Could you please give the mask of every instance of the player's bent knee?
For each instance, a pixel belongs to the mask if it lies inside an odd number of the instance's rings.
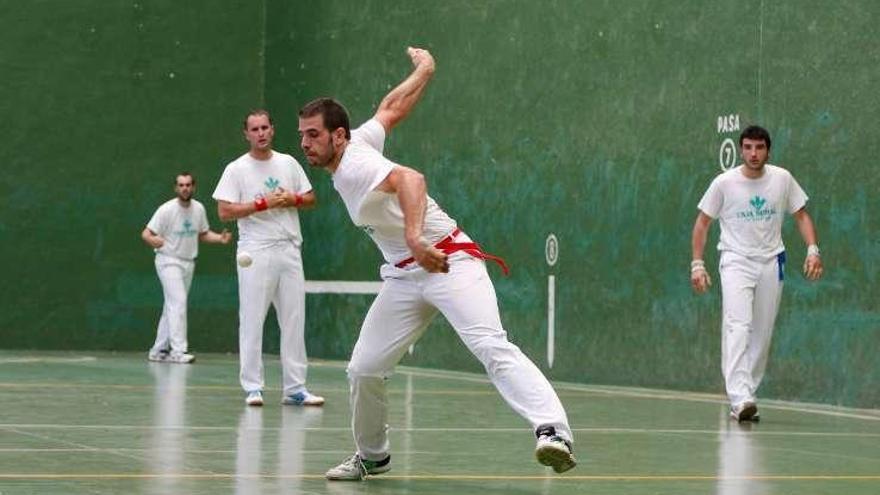
[[[389,370],[381,369],[373,366],[365,365],[359,365],[356,363],[350,363],[346,370],[349,381],[353,383],[358,380],[365,379],[385,379],[389,377],[391,373]]]
[[[506,340],[502,341],[495,339],[485,339],[476,343],[471,347],[471,351],[484,366],[487,372],[491,375],[501,374],[508,370],[515,368],[519,363],[523,356],[519,348]]]

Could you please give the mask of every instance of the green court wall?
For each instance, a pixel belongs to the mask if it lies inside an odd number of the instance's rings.
[[[347,105],[356,124],[370,118],[382,96],[409,72],[406,45],[429,47],[437,59],[437,73],[418,109],[388,138],[386,156],[426,172],[431,195],[488,251],[504,256],[513,269],[509,278],[490,265],[508,335],[554,380],[721,392],[717,229],[714,225],[706,256],[716,283],[709,295],[696,298],[689,289],[690,232],[700,196],[721,167],[722,145],[748,123],[764,124],[773,134],[772,162],[790,169],[811,198],[809,208],[819,231],[827,275],[820,283],[807,283],[799,272],[805,249],[790,219],[784,231],[790,262],[769,367],[760,396],[880,408],[880,315],[876,285],[880,255],[878,243],[877,104],[871,81],[878,79],[874,2],[763,1],[723,2],[649,0],[605,1],[364,2],[267,0],[263,2],[196,2],[92,3],[90,10],[59,1],[35,2],[20,14],[2,17],[3,94],[7,128],[0,151],[7,166],[0,187],[7,204],[0,213],[0,248],[11,265],[5,270],[0,330],[8,348],[147,349],[163,302],[150,254],[137,235],[157,205],[170,197],[173,174],[182,167],[196,171],[212,224],[219,227],[210,193],[224,165],[245,150],[237,127],[245,109],[264,104],[274,112],[277,148],[298,157],[296,109],[316,96],[334,95]],[[325,172],[308,170],[321,204],[303,215],[305,269],[308,280],[376,280],[381,257],[367,237],[352,225]],[[237,301],[232,249],[203,245],[190,302],[190,343],[195,351],[236,351]],[[346,359],[371,295],[308,295],[307,338],[312,357]],[[480,367],[440,317],[404,361],[409,364],[476,371]],[[548,356],[549,277],[555,280],[554,358]],[[551,233],[558,239],[558,262],[549,267],[544,249]],[[277,351],[277,326],[269,319],[266,350]]]
[[[153,337],[162,298],[150,251],[139,236],[156,207],[173,196],[174,175],[185,169],[195,174],[200,191],[195,195],[206,204],[211,223],[220,228],[210,195],[225,163],[241,153],[240,118],[250,108],[263,100],[265,22],[262,4],[248,0],[175,2],[164,0],[40,0],[26,3],[0,0],[0,112],[3,116],[0,186],[0,251],[5,262],[0,297],[0,343],[4,348],[91,349],[146,349]],[[233,349],[237,340],[235,326],[230,324],[237,298],[230,264],[232,249],[204,246],[194,283],[190,316],[194,349]]]

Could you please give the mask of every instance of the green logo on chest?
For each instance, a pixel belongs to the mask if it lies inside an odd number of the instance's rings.
[[[279,185],[280,181],[272,177],[269,177],[264,183],[265,186],[271,191],[275,190]]]
[[[774,217],[778,212],[771,206],[767,206],[767,200],[757,195],[749,200],[750,210],[741,211],[737,212],[736,217],[741,220],[749,222],[767,221]]]

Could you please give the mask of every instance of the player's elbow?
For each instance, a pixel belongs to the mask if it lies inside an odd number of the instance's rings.
[[[309,192],[301,196],[301,202],[300,209],[314,209],[317,205],[317,198],[314,192]]]
[[[426,179],[424,175],[417,171],[412,169],[406,169],[404,176],[404,180],[409,184],[411,188],[421,191],[426,191],[427,187]]]
[[[233,214],[229,205],[221,204],[218,207],[218,216],[222,222],[228,222],[234,220],[235,218]]]
[[[405,114],[395,109],[393,105],[383,101],[373,118],[378,121],[382,125],[386,132],[386,133],[392,130],[405,116]]]

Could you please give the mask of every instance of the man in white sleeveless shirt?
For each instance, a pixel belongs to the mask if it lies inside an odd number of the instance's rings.
[[[788,170],[767,163],[771,144],[769,133],[761,127],[749,126],[740,135],[740,145],[744,163],[721,174],[714,179],[698,205],[699,211],[692,233],[691,285],[697,293],[705,293],[712,283],[702,258],[709,228],[713,219],[720,219],[721,234],[719,243],[723,309],[722,334],[722,371],[730,404],[730,416],[738,421],[758,421],[760,417],[756,403],[756,393],[765,372],[775,320],[782,294],[786,256],[781,233],[785,213],[792,214],[808,250],[802,271],[809,280],[818,280],[823,272],[814,224],[806,210],[807,196]]]
[[[244,118],[243,134],[249,145],[249,151],[227,165],[213,194],[218,203],[219,218],[224,221],[237,220],[239,232],[238,250],[239,320],[240,383],[246,394],[246,405],[262,407],[264,383],[262,359],[263,324],[270,304],[274,306],[280,330],[280,356],[282,367],[283,405],[321,406],[325,399],[306,390],[307,359],[304,336],[305,286],[300,247],[302,240],[298,210],[315,206],[316,197],[301,165],[292,156],[272,150],[274,130],[269,112],[261,109],[253,111]]]
[[[188,172],[183,172],[175,177],[175,198],[163,203],[156,211],[141,234],[142,240],[155,250],[155,267],[163,289],[164,303],[155,341],[147,356],[150,361],[189,364],[196,358],[188,352],[187,329],[187,299],[193,276],[199,241],[210,243],[229,244],[232,235],[224,229],[222,233],[210,231],[205,209],[202,203],[192,198],[195,190],[195,178]]]
[[[341,195],[352,221],[372,238],[387,261],[380,269],[384,282],[363,323],[347,369],[351,390],[352,426],[357,452],[325,475],[330,480],[358,480],[390,470],[390,447],[388,439],[386,381],[410,345],[417,341],[438,311],[447,319],[469,350],[483,363],[489,377],[507,403],[530,423],[538,438],[536,454],[539,461],[563,473],[576,465],[571,449],[572,435],[563,406],[541,371],[511,342],[502,326],[494,289],[483,260],[503,261],[483,252],[427,194],[425,178],[413,169],[393,163],[382,155],[386,133],[405,118],[422,94],[434,71],[434,58],[425,50],[408,48],[414,67],[413,73],[383,99],[372,119],[351,132],[347,111],[337,102],[326,97],[307,104],[300,112],[299,128],[302,149],[311,165],[321,167],[331,173],[334,187]]]

